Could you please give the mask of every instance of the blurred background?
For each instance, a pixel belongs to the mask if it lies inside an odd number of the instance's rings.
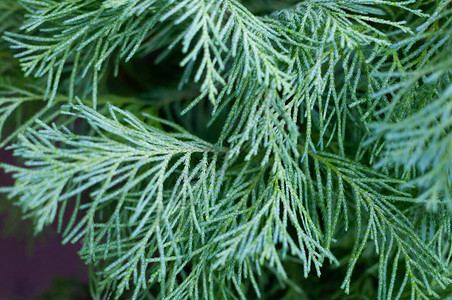
[[[55,228],[49,227],[41,234],[35,237],[30,223],[21,219],[20,211],[14,207],[5,199],[4,195],[0,195],[0,300],[43,300],[47,299],[64,300],[79,300],[90,299],[88,284],[88,269],[79,258],[77,252],[81,246],[77,244],[61,245],[61,239],[56,232]],[[0,150],[0,163],[15,164],[11,151]],[[13,184],[11,177],[0,169],[0,186],[8,186]]]

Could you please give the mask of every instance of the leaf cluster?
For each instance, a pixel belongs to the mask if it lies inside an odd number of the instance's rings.
[[[375,0],[240,1],[236,0],[104,0],[25,0],[0,3],[0,31],[5,31],[0,50],[8,54],[0,58],[0,129],[8,127],[9,136],[2,140],[1,148],[8,144],[23,166],[0,165],[15,178],[15,186],[0,188],[34,222],[36,234],[55,221],[66,243],[82,242],[81,257],[91,267],[91,291],[93,298],[171,299],[279,297],[289,299],[313,296],[315,289],[300,283],[338,268],[343,271],[340,282],[321,281],[321,285],[359,297],[365,296],[355,270],[362,263],[375,281],[370,295],[379,299],[407,298],[418,299],[443,298],[450,292],[452,247],[452,61],[450,55],[452,36],[452,0],[395,1]],[[153,83],[136,80],[164,69],[179,75],[156,89]],[[132,91],[139,81],[152,92],[114,95],[121,85]],[[28,79],[16,73],[20,67]],[[161,66],[147,65],[149,60]]]

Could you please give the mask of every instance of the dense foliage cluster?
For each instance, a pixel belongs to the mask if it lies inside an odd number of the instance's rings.
[[[90,267],[92,298],[169,299],[332,299],[346,296],[385,299],[452,298],[452,0],[441,0],[111,0],[1,0],[0,11],[0,129],[4,129],[0,147],[13,148],[19,164],[1,166],[15,178],[15,185],[0,190],[34,222],[36,233],[55,221],[66,243],[82,242],[81,257]]]

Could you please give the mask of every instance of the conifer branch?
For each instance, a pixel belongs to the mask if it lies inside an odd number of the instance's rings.
[[[80,257],[90,266],[92,295],[96,300],[125,297],[132,299],[243,299],[259,297],[327,298],[326,292],[333,290],[358,298],[397,299],[409,297],[413,299],[447,298],[451,286],[452,130],[452,0],[345,0],[267,1],[209,0],[61,0],[4,0],[0,6],[0,129],[11,135],[2,137],[0,148],[8,143],[23,165],[0,165],[15,178],[14,186],[0,188],[34,223],[36,234],[55,221],[65,243],[82,242]],[[369,289],[362,288],[362,279],[371,277]],[[10,127],[11,120],[27,119]],[[337,282],[338,271],[344,276]]]

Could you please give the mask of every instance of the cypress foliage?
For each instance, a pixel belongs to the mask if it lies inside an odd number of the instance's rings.
[[[90,286],[93,299],[341,299],[346,297],[381,299],[445,299],[452,296],[452,0],[303,0],[3,0],[0,4],[0,108],[1,147],[12,148],[21,165],[0,165],[15,178],[15,185],[0,190],[32,220],[37,234],[54,222],[66,243],[83,242],[79,255],[90,267]]]

